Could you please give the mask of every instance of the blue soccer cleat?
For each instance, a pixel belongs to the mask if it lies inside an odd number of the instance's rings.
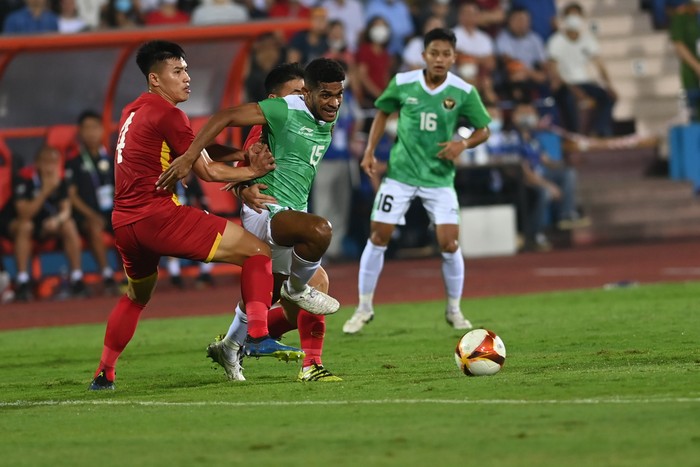
[[[274,357],[285,362],[302,360],[305,356],[304,351],[293,347],[282,344],[272,338],[268,335],[261,338],[252,338],[248,336],[243,346],[243,355],[251,357]]]
[[[114,390],[115,388],[114,382],[109,380],[106,375],[104,370],[101,370],[97,376],[93,379],[88,389],[96,391],[101,390]]]

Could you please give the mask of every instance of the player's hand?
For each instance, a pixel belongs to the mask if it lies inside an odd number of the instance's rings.
[[[377,161],[373,151],[366,151],[361,161],[360,165],[362,169],[369,177],[373,177],[376,171]]]
[[[162,173],[156,183],[156,190],[165,190],[174,191],[177,182],[183,180],[190,172],[194,163],[199,156],[199,154],[193,157],[187,152],[173,160],[167,170]],[[187,187],[187,183],[183,181],[182,183],[184,187]]]
[[[260,192],[268,188],[268,186],[264,184],[254,184],[249,187],[242,187],[239,192],[240,199],[249,207],[258,213],[262,213],[266,208],[265,204],[276,204],[277,200],[272,196]]]
[[[41,179],[42,185],[41,190],[43,191],[44,195],[49,196],[52,192],[56,190],[60,184],[61,179],[58,172],[47,172],[49,173],[44,173]]]
[[[465,146],[463,141],[450,141],[446,142],[438,143],[441,148],[437,155],[438,158],[452,161],[456,161],[460,154],[465,150]]]
[[[561,199],[562,197],[562,193],[558,186],[554,184],[550,183],[546,184],[546,188],[552,200],[557,201]]]
[[[263,176],[276,168],[275,160],[267,145],[259,142],[257,142],[250,147],[246,152],[246,158],[249,162],[251,168],[255,174],[255,177]]]

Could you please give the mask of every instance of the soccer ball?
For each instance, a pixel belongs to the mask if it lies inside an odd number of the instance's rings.
[[[458,367],[466,376],[483,376],[496,374],[502,367],[505,361],[506,355],[506,348],[501,338],[492,331],[484,329],[475,329],[462,336],[458,342],[455,351],[455,360]]]

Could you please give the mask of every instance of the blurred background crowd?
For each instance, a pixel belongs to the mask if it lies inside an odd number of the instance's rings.
[[[369,213],[378,179],[372,180],[361,174],[358,166],[373,114],[373,104],[395,73],[424,67],[422,35],[436,27],[452,28],[457,38],[457,60],[453,72],[477,88],[493,120],[490,128],[493,136],[482,149],[463,153],[459,163],[469,169],[457,176],[458,191],[464,204],[512,203],[517,209],[521,250],[546,251],[552,247],[545,235],[546,228],[569,229],[585,225],[588,219],[576,200],[577,170],[550,145],[550,134],[610,138],[627,131],[612,118],[618,95],[615,80],[600,58],[600,46],[581,3],[550,0],[4,0],[0,6],[0,25],[4,36],[51,33],[76,34],[97,31],[174,26],[228,24],[291,18],[308,18],[310,29],[293,34],[266,33],[255,38],[245,76],[245,100],[254,101],[265,99],[264,78],[276,65],[286,62],[307,63],[317,57],[337,58],[347,69],[346,94],[332,145],[320,167],[310,207],[322,211],[329,196],[343,201],[327,212],[317,212],[332,221],[335,239],[328,251],[327,261],[357,259],[368,234]],[[102,117],[90,108],[74,119],[79,130],[69,151],[47,146],[14,169],[12,199],[2,207],[0,235],[11,241],[16,270],[14,296],[25,301],[35,295],[35,281],[29,266],[36,242],[56,238],[68,258],[65,289],[69,295],[86,295],[80,250],[91,249],[105,290],[118,288],[118,264],[107,254],[113,179],[112,148],[103,147]],[[407,226],[397,233],[394,249],[430,245],[423,226],[428,220],[418,207],[408,213]],[[667,28],[673,23],[669,11],[694,1],[645,0],[639,2],[656,28]],[[208,208],[207,189],[180,194],[182,200]],[[378,155],[387,160],[396,128],[390,123]],[[182,286],[178,262],[167,262],[172,284]],[[211,270],[205,267],[198,275],[198,285],[211,286]],[[469,131],[466,121],[458,137]]]

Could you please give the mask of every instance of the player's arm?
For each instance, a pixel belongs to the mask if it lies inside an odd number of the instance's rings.
[[[384,134],[387,120],[390,114],[378,109],[374,119],[372,123],[368,137],[367,145],[360,165],[368,176],[373,177],[375,173],[377,162],[375,155],[375,151],[378,144]]]
[[[274,158],[266,145],[258,143],[250,148],[247,152],[251,164],[244,166],[232,167],[220,162],[213,161],[208,155],[207,151],[203,151],[201,157],[196,160],[193,166],[193,170],[198,177],[205,181],[226,182],[230,182],[237,183],[257,178],[267,173],[275,168]]]
[[[167,170],[162,173],[156,184],[157,189],[167,189],[172,190],[177,182],[185,177],[210,141],[214,141],[217,135],[227,127],[236,127],[266,124],[265,117],[258,103],[250,103],[219,111],[211,117],[198,133],[187,150],[179,157],[175,159]]]
[[[243,150],[219,144],[211,144],[206,147],[206,151],[210,159],[217,162],[232,162],[245,160],[245,156],[246,152]]]

